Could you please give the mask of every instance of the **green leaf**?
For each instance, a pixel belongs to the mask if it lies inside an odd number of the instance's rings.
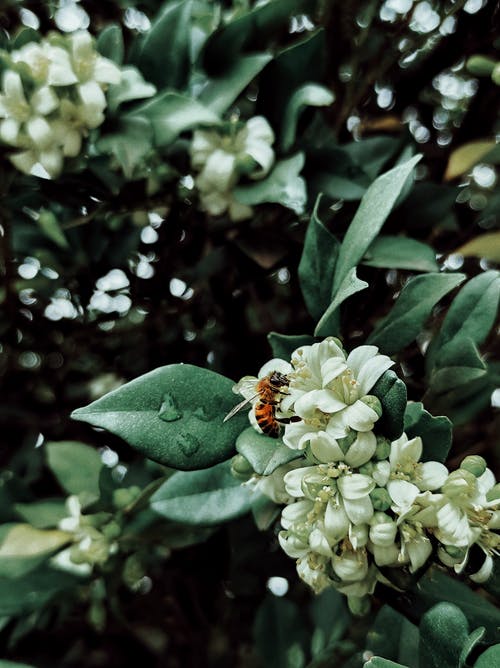
[[[47,464],[63,489],[70,494],[77,495],[86,506],[99,498],[99,475],[103,465],[99,454],[93,447],[74,441],[46,442]]]
[[[408,668],[407,666],[403,666],[402,664],[391,661],[382,657],[372,657],[370,660],[363,664],[363,668]]]
[[[368,633],[366,640],[366,649],[376,655],[382,655],[387,658],[393,660],[398,659],[402,628],[405,618],[399,613],[388,605],[384,605],[378,613],[371,629]],[[392,631],[390,633],[386,632],[388,628]]]
[[[341,639],[349,625],[351,620],[345,601],[345,597],[333,588],[328,588],[314,597],[309,607],[310,616],[314,626],[314,630],[311,642],[311,649],[314,656],[318,655],[328,647],[333,647],[337,641]]]
[[[280,515],[281,509],[277,504],[268,497],[264,495],[257,496],[252,503],[252,509],[251,507],[252,514],[256,527],[261,531],[267,531],[271,527],[278,517]]]
[[[314,342],[314,338],[309,335],[287,335],[279,334],[275,332],[271,332],[266,336],[271,347],[272,351],[274,357],[289,361],[293,352],[298,348],[305,345],[312,345]]]
[[[445,462],[452,442],[452,424],[448,418],[444,416],[435,417],[425,410],[421,402],[408,402],[404,417],[404,430],[410,440],[418,435],[422,438],[423,448],[422,461],[437,461],[443,463]]]
[[[123,62],[124,54],[124,46],[122,30],[119,25],[113,24],[103,29],[99,35],[96,44],[98,52],[103,56],[111,60],[120,66]]]
[[[495,139],[489,140],[478,140],[466,143],[453,151],[450,156],[444,177],[444,181],[449,181],[470,171],[474,165],[486,158],[487,154],[491,152],[496,146]]]
[[[392,441],[400,437],[403,431],[405,409],[407,404],[407,392],[405,383],[391,370],[387,370],[380,378],[371,390],[371,394],[377,396],[381,403],[383,411],[381,418],[376,423],[377,432],[383,435],[387,438]]]
[[[474,664],[474,668],[497,668],[500,664],[500,643],[495,645],[487,649],[482,653]]]
[[[12,50],[17,50],[21,48],[28,43],[33,42],[39,43],[41,40],[41,35],[39,31],[32,28],[27,27],[21,29],[12,41]]]
[[[369,343],[379,346],[383,353],[392,355],[411,343],[420,332],[425,322],[430,315],[433,308],[444,296],[462,282],[466,276],[462,274],[452,274],[431,273],[411,278],[402,289],[401,293],[389,314],[378,322],[368,340]]]
[[[465,284],[453,301],[446,315],[439,332],[430,345],[426,355],[426,364],[428,372],[436,365],[444,366],[441,360],[444,345],[453,346],[457,349],[457,363],[464,359],[459,350],[462,346],[462,341],[469,339],[479,346],[484,342],[495,322],[497,314],[500,294],[500,273],[496,271],[487,271],[473,278]],[[448,348],[449,352],[454,348]]]
[[[0,659],[0,668],[34,668],[34,667],[27,664],[23,663],[14,662]]]
[[[263,666],[271,668],[292,668],[305,665],[305,652],[308,638],[304,627],[304,623],[297,605],[283,598],[268,596],[258,610],[254,624],[254,633],[255,645]]]
[[[206,468],[226,459],[234,453],[234,443],[238,435],[249,423],[245,412],[239,413],[223,424],[223,418],[235,404],[235,396],[232,392],[233,381],[209,370],[186,364],[174,364],[156,369],[124,385],[87,406],[74,411],[71,417],[106,429],[122,438],[147,457],[173,468],[187,470]]]
[[[369,176],[371,180],[375,179],[383,167],[395,154],[401,146],[401,141],[397,138],[385,135],[375,136],[351,142],[342,146],[342,150]]]
[[[231,475],[230,462],[223,462],[213,467],[198,471],[180,471],[173,474],[151,497],[150,506],[157,513],[171,520],[191,525],[199,525],[212,526],[240,517],[250,511],[253,498],[252,492]]]
[[[458,388],[463,385],[467,386],[468,384],[479,380],[487,376],[487,369],[474,368],[463,366],[456,366],[454,367],[446,367],[439,370],[432,374],[430,382],[430,387],[433,393],[439,395]]]
[[[282,128],[280,144],[282,152],[288,152],[296,140],[297,127],[300,115],[307,106],[328,106],[332,104],[334,100],[334,94],[322,85],[308,83],[302,86],[293,92],[285,111]]]
[[[110,85],[108,91],[107,95],[109,111],[113,114],[123,102],[147,98],[155,95],[156,91],[155,86],[145,81],[139,71],[135,67],[129,66],[122,69],[122,78],[118,84]]]
[[[305,161],[304,153],[300,152],[290,158],[277,162],[272,172],[263,180],[250,185],[240,186],[233,189],[234,198],[243,204],[252,205],[264,203],[278,203],[300,215],[303,211],[307,200],[306,184],[303,178],[299,176]]]
[[[29,503],[18,503],[13,506],[16,512],[26,521],[35,528],[42,529],[55,527],[61,519],[67,517],[68,513],[64,500],[60,499],[48,499]]]
[[[387,236],[380,236],[370,245],[363,259],[363,264],[374,267],[403,269],[416,271],[429,272],[437,272],[439,268],[435,258],[435,251],[428,245],[413,239],[405,237]]]
[[[479,627],[472,632],[468,637],[465,643],[462,647],[460,655],[459,660],[458,668],[465,668],[467,663],[467,659],[470,654],[476,646],[483,638],[485,634],[485,627]]]
[[[404,164],[396,167],[377,178],[367,190],[347,231],[340,249],[334,277],[334,291],[338,288],[342,283],[349,271],[359,263],[369,246],[378,234],[394,205],[413,169],[422,156],[417,155]]]
[[[39,216],[37,217],[36,222],[45,235],[58,246],[63,249],[68,249],[69,247],[68,241],[60,225],[59,221],[52,211],[48,209],[42,209]]]
[[[486,365],[482,359],[477,347],[471,338],[463,338],[459,336],[455,336],[452,340],[442,346],[439,350],[435,360],[434,370],[436,373],[438,369],[443,368],[457,366],[469,367],[477,369],[485,369]]]
[[[198,101],[173,91],[166,91],[158,96],[131,112],[128,117],[145,117],[151,122],[155,145],[159,147],[168,146],[183,132],[199,125],[214,125],[220,122],[219,116]]]
[[[138,66],[148,80],[155,84],[159,89],[169,86],[175,88],[182,88],[187,80],[190,64],[190,25],[192,6],[192,0],[180,0],[176,2],[169,2],[157,16],[150,29],[147,33],[141,46],[138,57]]]
[[[314,331],[314,336],[326,336],[338,334],[339,324],[339,320],[337,311],[340,305],[347,299],[354,294],[367,288],[369,284],[365,281],[358,278],[355,266],[348,272],[339,286],[334,292],[333,300],[319,321]]]
[[[76,578],[66,573],[54,571],[44,566],[18,579],[11,579],[0,576],[0,616],[19,616],[44,607],[60,592],[66,589],[74,588],[77,582]]]
[[[148,119],[138,116],[132,117],[124,117],[120,120],[118,132],[111,134],[102,136],[97,143],[97,147],[99,151],[113,155],[120,165],[126,178],[132,178],[135,168],[152,149],[152,128]]]
[[[339,243],[329,230],[325,227],[318,215],[318,211],[321,197],[318,197],[310,219],[304,242],[304,246],[298,269],[298,274],[302,293],[309,312],[315,320],[319,320],[331,302],[334,270],[338,253]]]
[[[480,235],[474,238],[454,251],[456,253],[468,257],[472,256],[486,259],[496,263],[500,262],[500,232],[496,231]]]
[[[69,533],[57,530],[43,530],[37,529],[27,524],[9,524],[0,526],[0,576],[10,578],[18,578],[35,569],[53,553],[68,543],[72,537]]]
[[[468,620],[471,627],[475,628],[481,626],[485,627],[488,635],[492,638],[497,637],[498,628],[500,624],[500,610],[486,599],[474,591],[464,583],[452,578],[436,567],[432,567],[419,581],[416,590],[418,604],[423,605],[427,608],[444,601],[452,603],[460,608]]]
[[[269,475],[278,467],[303,456],[303,452],[298,450],[294,450],[284,445],[281,440],[273,438],[257,433],[253,427],[249,427],[242,432],[238,437],[236,443],[236,450],[248,460],[257,474],[262,475]]]
[[[202,91],[199,97],[199,101],[209,109],[217,114],[223,114],[234,102],[240,94],[273,58],[272,54],[266,53],[243,56],[236,60],[229,70],[225,71],[223,75],[210,79]]]
[[[430,609],[423,617],[420,624],[420,668],[457,668],[462,647],[467,641],[469,633],[469,626],[467,618],[460,608],[448,602],[442,602]]]

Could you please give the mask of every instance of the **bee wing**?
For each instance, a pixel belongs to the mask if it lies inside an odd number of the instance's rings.
[[[232,408],[228,414],[227,414],[223,420],[223,422],[225,422],[231,418],[238,412],[247,405],[251,403],[255,398],[259,396],[258,393],[253,396],[245,399]]]

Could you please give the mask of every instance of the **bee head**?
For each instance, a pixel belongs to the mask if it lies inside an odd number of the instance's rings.
[[[272,386],[278,388],[288,386],[290,381],[287,376],[279,372],[275,371],[270,374],[269,381]]]

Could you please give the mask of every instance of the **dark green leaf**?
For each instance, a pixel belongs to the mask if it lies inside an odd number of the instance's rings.
[[[497,668],[500,664],[500,644],[497,644],[491,647],[490,647],[482,653],[474,664],[474,668]]]
[[[354,268],[350,269],[339,286],[334,292],[332,301],[323,315],[320,319],[314,331],[314,336],[324,336],[335,335],[339,333],[339,324],[338,310],[339,306],[347,299],[358,292],[367,288],[369,284],[365,281],[358,278],[355,266]]]
[[[430,387],[433,393],[438,395],[453,390],[457,399],[461,395],[456,391],[462,386],[466,386],[470,383],[486,378],[487,374],[487,369],[474,368],[462,366],[457,366],[453,367],[447,367],[440,369],[431,376]],[[467,387],[464,388],[467,394]]]
[[[379,346],[382,352],[389,355],[396,353],[414,340],[421,330],[425,322],[430,315],[433,308],[444,296],[462,282],[466,277],[462,274],[452,274],[430,273],[425,275],[413,277],[406,284],[392,309],[387,316],[378,322],[368,340],[369,343]]]
[[[253,493],[232,476],[230,462],[224,462],[212,467],[199,471],[177,472],[168,479],[151,497],[150,506],[157,513],[171,520],[191,525],[199,525],[212,526],[234,519],[249,512],[253,499]]]
[[[174,364],[157,369],[126,384],[84,408],[77,409],[73,414],[74,418],[108,430],[122,438],[146,456],[161,463],[178,469],[187,470],[206,468],[226,459],[234,452],[234,444],[238,435],[248,424],[247,416],[244,411],[223,424],[223,418],[235,404],[235,396],[232,392],[233,381],[212,371],[185,364]],[[165,407],[165,401],[177,408],[169,422],[169,415],[160,416]]]
[[[252,514],[255,524],[260,531],[265,531],[269,529],[280,515],[281,507],[274,502],[268,497],[264,495],[256,497],[252,504],[252,509],[251,507]]]
[[[314,342],[314,338],[309,335],[287,335],[279,334],[275,332],[271,332],[266,336],[271,347],[272,351],[274,357],[289,361],[293,352],[298,348],[305,345],[312,345]]]
[[[345,601],[345,597],[333,588],[328,588],[321,593],[315,596],[312,601],[309,609],[311,619],[314,625],[314,630],[311,642],[311,648],[314,657],[324,651],[329,646],[333,646],[336,642],[342,638],[351,620]]]
[[[213,125],[219,123],[220,119],[214,112],[196,100],[172,91],[166,91],[138,108],[127,117],[133,118],[137,116],[147,118],[151,123],[153,129],[154,141],[157,147],[168,146],[183,132],[199,125]]]
[[[104,153],[108,153],[115,157],[122,169],[126,178],[132,178],[135,168],[141,161],[152,149],[152,128],[149,120],[144,117],[136,116],[132,117],[123,117],[120,122],[118,132],[111,134],[102,136],[98,142],[97,148]]]
[[[299,175],[304,165],[304,153],[300,152],[293,156],[277,163],[271,173],[263,180],[256,183],[237,187],[233,189],[234,197],[243,204],[250,205],[265,203],[277,203],[299,214],[303,212],[307,200],[306,183]]]
[[[370,659],[370,660],[363,664],[363,668],[408,668],[408,666],[403,666],[402,664],[391,661],[382,657],[374,657]]]
[[[388,605],[384,605],[378,613],[373,625],[366,638],[366,649],[376,655],[383,655],[386,659],[394,660],[398,660],[402,629],[405,618],[399,613]],[[390,634],[386,631],[390,629]]]
[[[453,301],[448,311],[438,334],[430,344],[426,357],[428,373],[439,361],[440,350],[446,345],[460,339],[469,339],[479,346],[484,342],[496,320],[500,293],[500,273],[496,271],[487,271],[473,278],[465,284]]]
[[[41,34],[36,30],[32,28],[27,27],[20,30],[16,36],[12,41],[12,50],[17,50],[21,48],[25,45],[31,42],[37,42],[37,43],[41,41]]]
[[[442,368],[457,366],[469,367],[476,369],[485,369],[486,366],[474,342],[469,338],[464,338],[457,336],[450,341],[442,346],[439,350],[438,354],[435,359],[435,372]]]
[[[180,89],[186,84],[190,63],[190,33],[189,26],[192,8],[192,0],[180,0],[176,2],[169,2],[158,15],[145,37],[140,49],[138,59],[138,65],[147,80],[152,82],[160,89],[168,86]]]
[[[223,114],[234,102],[240,94],[272,59],[272,55],[267,53],[239,57],[227,72],[226,70],[223,75],[210,79],[199,96],[199,101],[216,114]]]
[[[380,231],[413,169],[422,156],[417,155],[404,164],[396,167],[377,178],[367,190],[347,231],[340,249],[334,277],[334,289],[339,288],[349,271],[359,263],[368,248]]]
[[[426,272],[436,272],[439,270],[435,257],[435,251],[428,245],[413,239],[405,237],[383,236],[379,236],[371,245],[368,249],[363,259],[363,264],[374,267],[389,268],[394,268]]]
[[[257,651],[266,668],[294,668],[298,665],[304,665],[307,637],[300,611],[297,605],[285,599],[269,596],[263,603],[257,613],[254,625],[254,637]]]
[[[113,61],[118,65],[122,65],[124,56],[124,48],[123,37],[121,29],[118,25],[113,24],[108,26],[99,34],[96,45],[98,50],[101,55]]]
[[[291,96],[285,111],[281,133],[281,150],[285,153],[290,150],[294,143],[296,138],[297,126],[300,115],[307,106],[328,106],[332,104],[334,100],[334,95],[326,88],[317,84],[308,83],[297,89]]]
[[[18,579],[11,579],[0,577],[0,616],[19,616],[43,607],[57,594],[65,589],[74,588],[78,580],[66,573],[54,571],[48,568],[41,568]]]
[[[469,655],[480,641],[481,641],[485,634],[485,627],[479,627],[472,632],[468,637],[465,643],[462,647],[460,655],[459,660],[458,668],[465,668],[467,663],[467,659]]]
[[[400,437],[403,431],[405,409],[407,404],[407,393],[405,383],[391,370],[387,370],[377,382],[371,390],[371,394],[378,397],[382,405],[383,412],[381,417],[377,422],[377,431],[392,441]]]
[[[249,461],[255,472],[261,475],[269,475],[278,467],[302,456],[303,452],[299,450],[294,450],[284,445],[281,440],[273,438],[257,433],[253,427],[249,427],[242,432],[238,437],[236,443],[236,449],[241,454]]]
[[[363,170],[371,179],[375,179],[382,168],[394,155],[401,145],[401,141],[396,138],[385,135],[366,138],[343,145],[342,148]]]
[[[80,495],[82,502],[87,504],[91,503],[99,498],[99,475],[103,465],[99,453],[93,447],[74,441],[62,441],[58,442],[49,442],[45,445],[48,465],[63,489],[70,494]]]
[[[460,608],[448,602],[442,602],[430,609],[423,617],[420,624],[420,668],[457,668],[462,647],[467,641],[469,630],[468,620]]]
[[[318,210],[320,202],[319,196],[310,220],[305,238],[304,246],[298,269],[300,284],[306,305],[313,318],[318,321],[330,304],[332,297],[333,278],[339,245],[337,240],[323,224],[318,215]]]
[[[432,460],[445,463],[452,441],[452,425],[449,419],[444,416],[435,417],[425,410],[421,402],[410,402],[407,405],[404,417],[404,430],[409,439],[419,436],[422,438],[423,446],[423,452],[421,460],[426,461]]]
[[[0,659],[0,668],[34,668],[34,667],[27,664],[23,663],[14,662]]]

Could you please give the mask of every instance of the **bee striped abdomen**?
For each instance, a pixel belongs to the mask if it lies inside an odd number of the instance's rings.
[[[275,411],[274,404],[269,403],[257,402],[254,408],[255,417],[258,425],[264,434],[276,438],[279,436],[280,430],[280,426],[275,417]]]

